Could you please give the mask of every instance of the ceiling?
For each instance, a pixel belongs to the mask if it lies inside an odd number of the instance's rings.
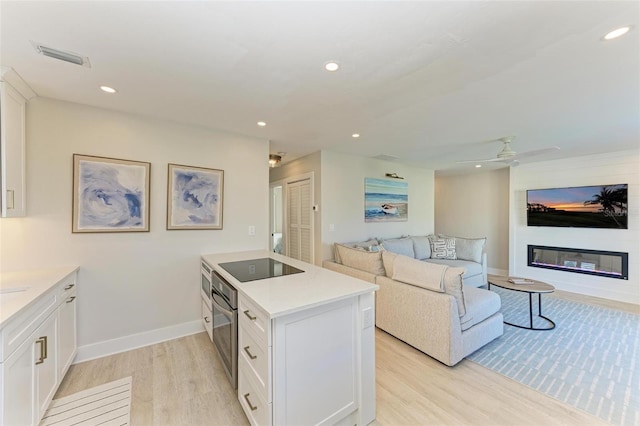
[[[557,146],[561,150],[523,160],[527,162],[637,148],[640,142],[640,2],[525,1],[319,2],[286,2],[4,1],[0,2],[0,64],[13,68],[38,95],[236,133],[270,141],[270,152],[286,152],[285,162],[322,149],[368,156],[395,156],[400,162],[453,174],[473,170],[473,164],[459,164],[455,161],[495,157],[502,145],[495,139],[515,134],[512,149],[519,152]],[[67,63],[37,54],[31,41],[89,57],[91,68]],[[617,40],[601,41],[606,32],[624,25],[634,25],[631,32]],[[324,64],[334,59],[342,67],[333,74],[324,70]],[[101,84],[116,87],[119,93],[108,95],[98,89]]]

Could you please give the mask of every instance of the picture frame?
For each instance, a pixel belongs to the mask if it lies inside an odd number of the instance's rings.
[[[224,171],[218,169],[172,164],[168,164],[167,207],[167,230],[221,230],[223,226],[223,205]]]
[[[364,217],[365,223],[388,222],[403,222],[408,221],[408,183],[404,181],[374,178],[365,178],[365,186],[364,197],[365,201],[364,212]]]
[[[73,154],[73,184],[72,233],[149,232],[150,226],[150,162],[136,161],[78,154]]]

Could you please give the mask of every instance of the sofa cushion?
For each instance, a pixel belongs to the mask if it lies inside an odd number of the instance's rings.
[[[399,238],[393,239],[383,240],[380,245],[386,250],[390,251],[394,253],[399,254],[413,258],[415,257],[413,242],[412,238]]]
[[[394,269],[394,264],[395,260],[398,255],[392,252],[387,251],[383,251],[382,254],[383,266],[385,270],[386,275],[389,279],[393,277]]]
[[[437,268],[435,263],[426,262],[400,255],[395,255],[392,268],[387,270],[387,276],[394,280],[403,282],[426,289],[430,291],[443,292],[454,297],[458,307],[458,314],[461,318],[466,312],[465,298],[462,277],[465,269],[440,265]],[[385,258],[386,250],[383,254],[383,261],[386,264],[391,263],[390,255]]]
[[[466,308],[466,314],[460,318],[462,331],[466,330],[490,317],[499,311],[501,307],[501,301],[498,294],[488,290],[468,286],[464,288]]]
[[[446,265],[439,265],[425,262],[402,255],[397,255],[394,262],[392,279],[417,286],[433,291],[444,292],[444,279],[445,273],[448,268]]]
[[[463,276],[464,278],[473,276],[478,275],[483,273],[482,264],[467,260],[461,260],[431,259],[427,259],[426,262],[441,264],[447,265],[451,267],[457,267],[464,268],[465,272]]]
[[[356,242],[340,243],[334,243],[334,258],[337,263],[342,263],[339,253],[336,246],[340,245],[353,248],[361,248],[368,251],[378,251],[378,243],[377,239],[373,238],[365,241]]]
[[[427,236],[415,236],[410,238],[413,240],[414,256],[415,258],[420,260],[429,259],[431,256],[431,244]]]
[[[456,255],[457,259],[468,260],[479,263],[483,262],[482,261],[482,256],[486,241],[486,238],[470,239],[465,238],[455,237],[455,247]]]
[[[335,243],[335,247],[343,265],[368,272],[377,275],[385,275],[385,270],[382,263],[381,251],[374,252],[368,251],[362,248],[354,248]]]
[[[431,259],[443,259],[456,260],[456,239],[453,237],[449,238],[443,237],[431,237],[429,238],[431,245]]]

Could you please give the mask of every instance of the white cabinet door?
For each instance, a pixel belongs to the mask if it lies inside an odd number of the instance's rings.
[[[35,371],[34,356],[34,352],[35,346],[33,341],[30,339],[22,344],[0,367],[2,370],[2,376],[4,389],[2,405],[4,409],[0,411],[2,414],[0,424],[21,426],[24,425],[31,425],[36,423],[37,413],[34,412],[36,406],[34,398],[35,394],[35,386],[34,375]]]
[[[76,332],[77,328],[76,317],[76,308],[77,304],[75,291],[69,293],[58,309],[58,378],[62,378],[71,364],[77,352],[77,347]]]
[[[273,424],[279,425],[290,424],[335,424],[355,413],[359,407],[359,392],[358,388],[359,368],[357,332],[358,320],[358,298],[353,298],[309,309],[281,317],[275,318],[273,333]]]
[[[26,100],[19,92],[6,82],[0,82],[0,177],[2,189],[0,200],[2,217],[15,217],[26,216],[26,180],[25,173],[26,153],[25,130],[25,112]]]
[[[212,332],[213,328],[212,313],[211,307],[202,299],[202,317],[203,325],[211,341],[213,341]]]
[[[57,350],[57,326],[58,318],[55,312],[45,321],[35,333],[34,351],[36,399],[38,414],[36,418],[40,419],[46,410],[57,388],[58,381]]]

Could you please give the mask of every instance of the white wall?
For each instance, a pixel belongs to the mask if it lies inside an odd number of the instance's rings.
[[[578,157],[520,166],[511,170],[510,183],[511,198],[510,217],[510,271],[512,275],[529,277],[547,282],[563,290],[616,300],[640,304],[640,159],[640,150],[628,151]],[[628,183],[628,230],[606,229],[529,227],[526,224],[526,189],[533,189],[580,186]],[[575,248],[628,252],[629,256],[629,280],[624,280],[536,268],[526,266],[527,262],[527,248],[528,244]]]
[[[391,238],[403,235],[426,235],[434,231],[434,171],[376,159],[349,155],[331,151],[322,151],[322,190],[320,210],[322,215],[322,241],[323,259],[333,259],[332,243],[366,240],[371,237],[384,238]],[[408,183],[409,199],[408,222],[364,223],[364,185],[365,177],[384,178],[386,173],[396,173]],[[333,223],[334,231],[329,228]]]
[[[473,238],[487,237],[486,249],[489,272],[504,275],[508,273],[509,257],[509,168],[503,168],[498,170],[473,172],[468,174],[453,176],[439,176],[436,172],[435,183],[435,231],[442,234]]]
[[[85,347],[109,340],[168,327],[181,330],[197,327],[200,318],[199,279],[199,258],[200,254],[251,249],[267,249],[268,233],[268,142],[264,141],[53,100],[38,98],[29,102],[27,110],[27,161],[28,217],[15,219],[1,219],[0,237],[0,267],[4,271],[74,264],[80,265],[78,299],[78,344]],[[72,178],[72,157],[75,153],[151,162],[150,233],[71,234]],[[167,163],[224,169],[223,230],[166,230]],[[144,336],[126,340],[126,345],[144,341]],[[256,236],[248,236],[248,225],[256,225]]]

